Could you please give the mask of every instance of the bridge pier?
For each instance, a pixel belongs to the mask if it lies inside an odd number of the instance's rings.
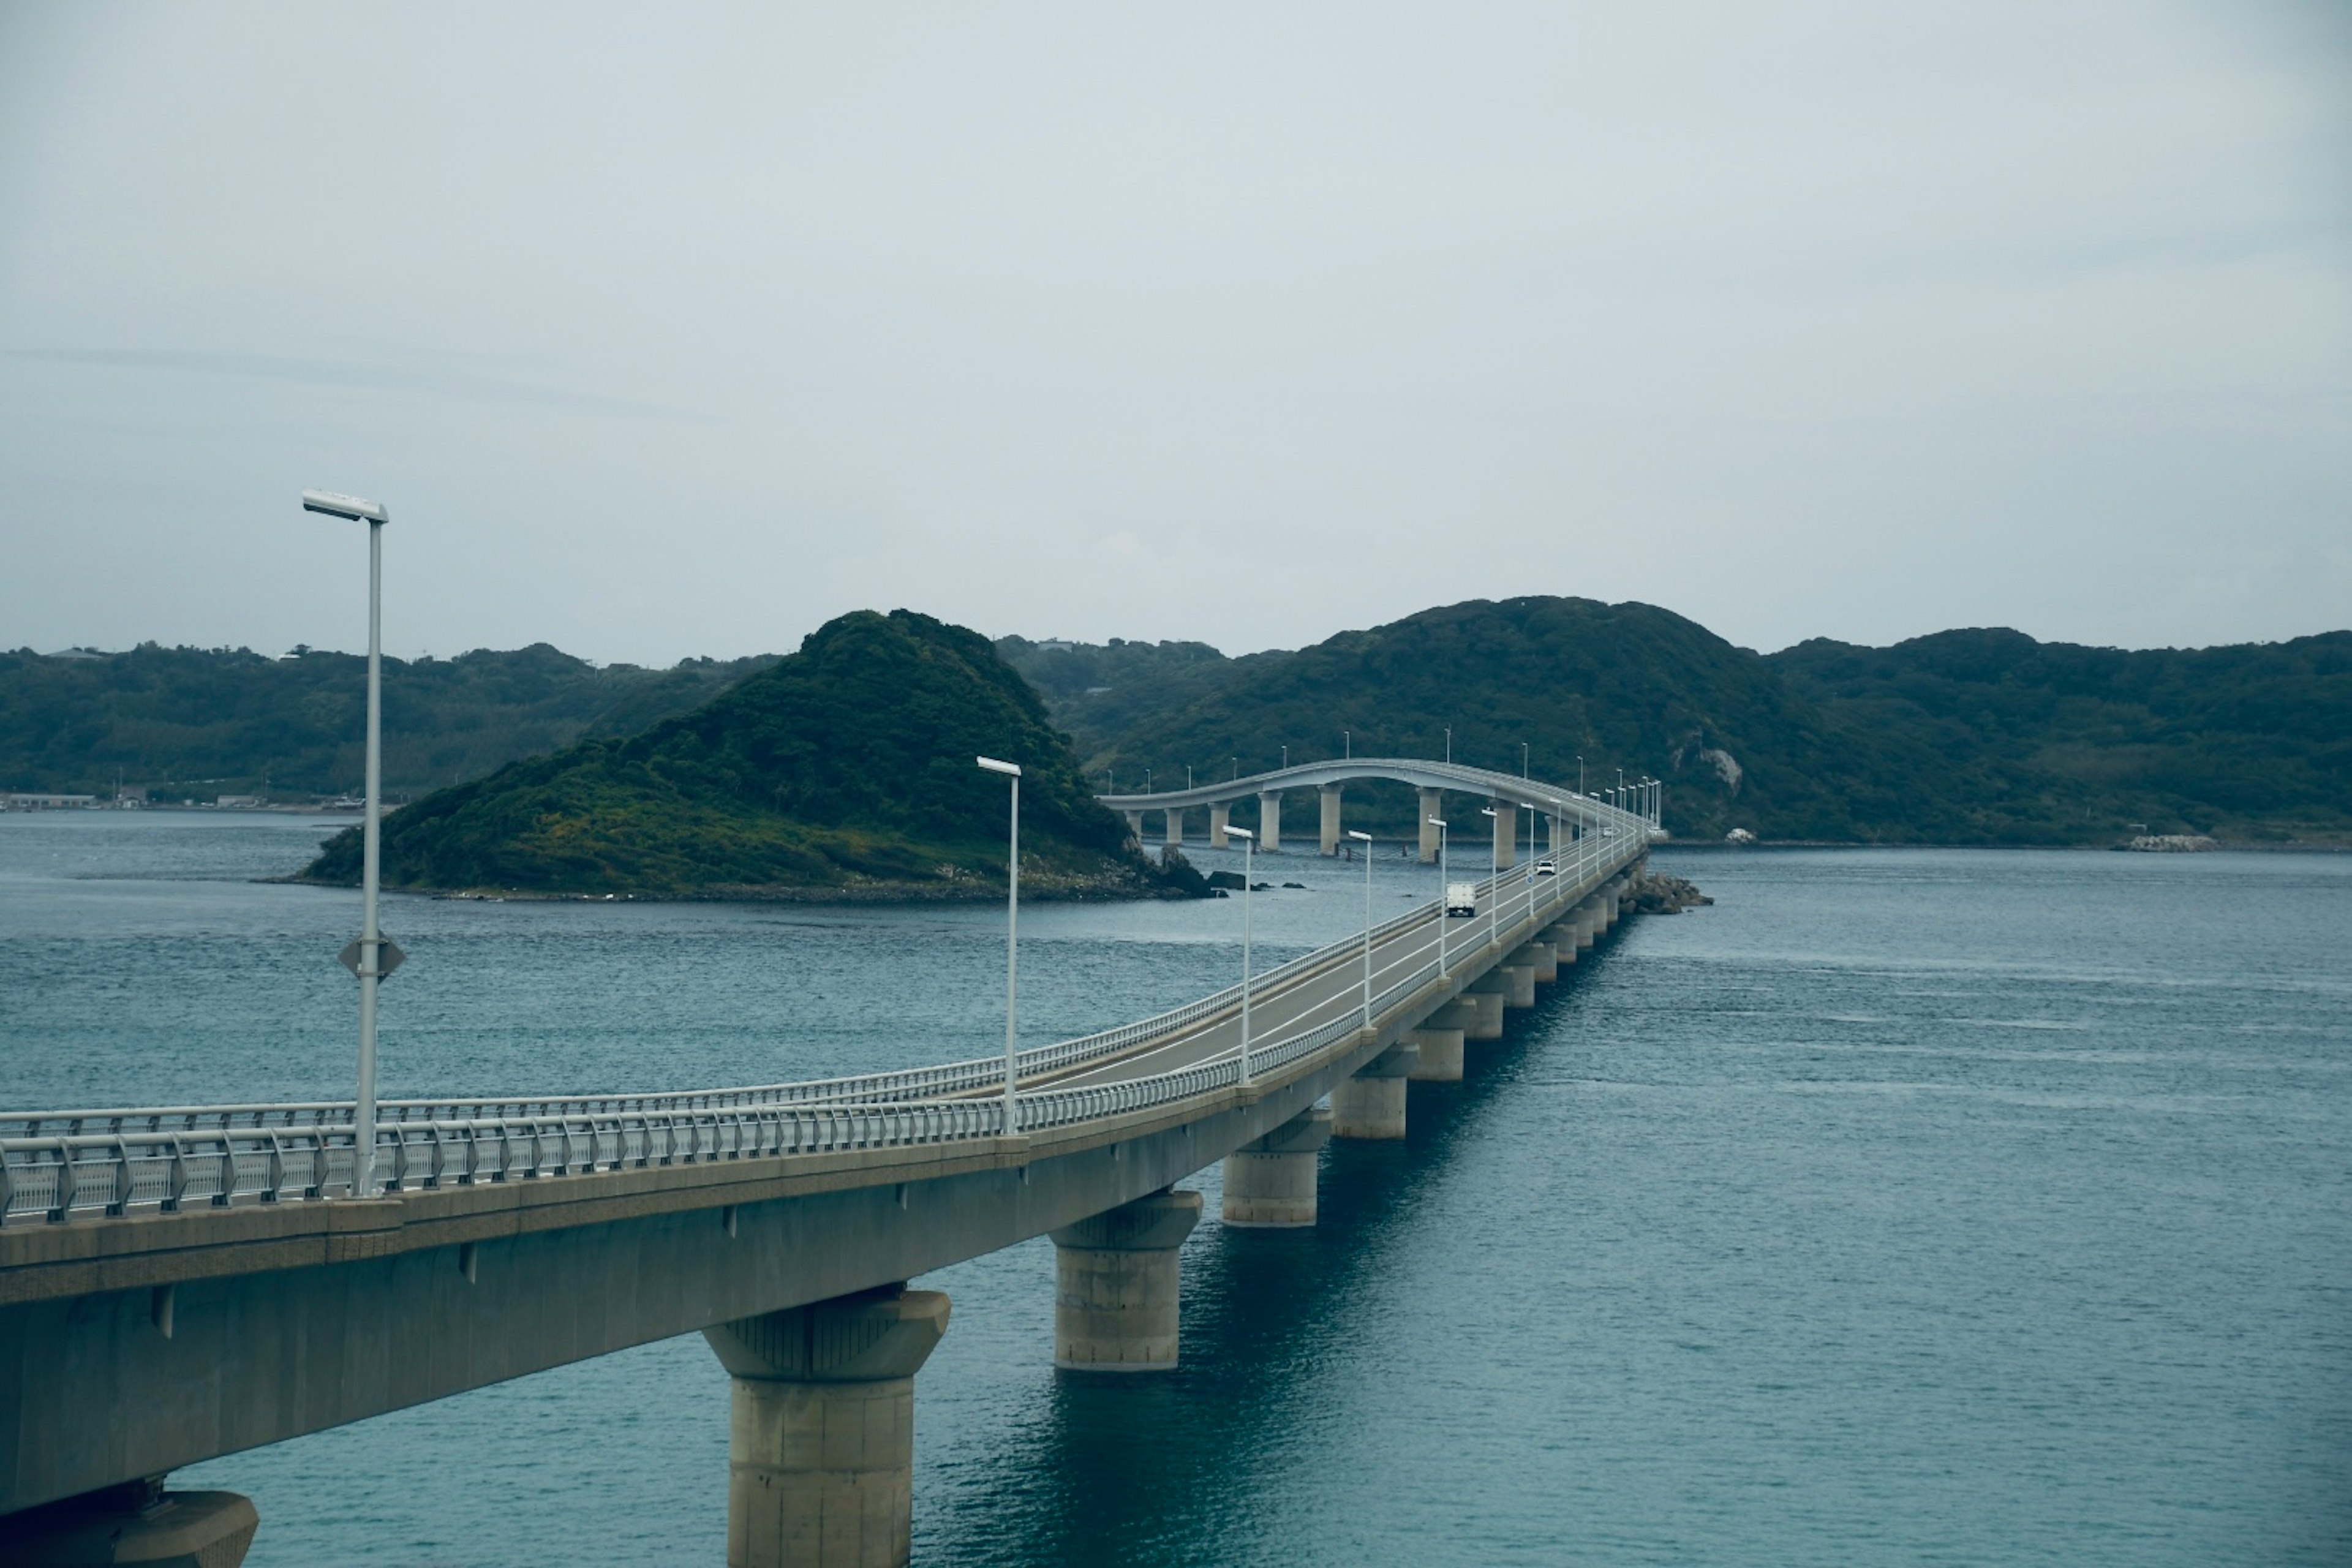
[[[1144,833],[1144,814],[1140,809],[1128,811],[1124,814],[1127,821],[1129,836],[1139,847],[1142,843]]]
[[[103,1564],[137,1564],[139,1568],[239,1568],[257,1530],[258,1517],[253,1502],[242,1495],[225,1491],[167,1491],[161,1475],[0,1518],[0,1561],[25,1568],[92,1568]]]
[[[1210,848],[1220,850],[1229,847],[1228,829],[1230,819],[1231,802],[1217,802],[1210,805],[1208,845]]]
[[[1172,1370],[1178,1363],[1180,1325],[1179,1249],[1200,1218],[1203,1200],[1197,1191],[1168,1189],[1050,1232],[1056,1247],[1055,1366],[1070,1370],[1129,1373]]]
[[[1337,857],[1342,834],[1342,787],[1338,784],[1327,784],[1320,787],[1319,853],[1325,857]]]
[[[1493,820],[1494,867],[1497,871],[1508,868],[1516,864],[1517,837],[1517,805],[1509,801],[1496,796],[1490,804],[1495,814]]]
[[[1280,848],[1281,795],[1279,792],[1265,792],[1258,795],[1259,814],[1258,846],[1262,851],[1278,852]]]
[[[1559,970],[1572,966],[1576,961],[1578,952],[1577,922],[1572,912],[1539,934],[1538,940],[1551,946],[1554,956],[1556,976]]]
[[[1503,1004],[1508,1008],[1519,1010],[1532,1009],[1535,1000],[1535,969],[1531,963],[1518,963],[1516,954],[1496,966],[1493,973],[1501,978]]]
[[[1507,981],[1497,971],[1490,971],[1468,986],[1455,1000],[1472,1008],[1476,1014],[1475,1020],[1465,1027],[1465,1037],[1472,1040],[1490,1040],[1502,1038]]]
[[[1453,1004],[1422,1027],[1411,1032],[1407,1038],[1415,1047],[1416,1056],[1407,1081],[1454,1082],[1464,1079],[1465,1033],[1462,1026],[1434,1026],[1436,1018],[1448,1015]]]
[[[1270,1228],[1312,1226],[1317,1219],[1319,1152],[1332,1135],[1333,1112],[1318,1106],[1301,1113],[1268,1134],[1241,1147],[1226,1158],[1223,1168],[1223,1220],[1229,1226]]]
[[[947,1330],[950,1306],[945,1294],[895,1286],[705,1329],[706,1340],[733,1379],[730,1451],[728,1568],[899,1568],[910,1560],[913,1377]]]
[[[1548,984],[1556,982],[1558,971],[1556,952],[1550,942],[1539,933],[1538,937],[1515,951],[1506,962],[1513,963],[1524,963],[1531,969],[1535,984]]]
[[[1419,850],[1419,863],[1425,865],[1436,863],[1439,856],[1439,830],[1431,825],[1431,818],[1442,818],[1442,792],[1438,789],[1423,787],[1418,790]]]
[[[1165,826],[1165,844],[1171,847],[1181,847],[1183,840],[1183,812],[1181,808],[1170,807],[1164,808]]]
[[[1409,1040],[1392,1046],[1335,1087],[1332,1093],[1333,1130],[1336,1136],[1361,1140],[1402,1140],[1406,1132],[1406,1082],[1418,1051]]]

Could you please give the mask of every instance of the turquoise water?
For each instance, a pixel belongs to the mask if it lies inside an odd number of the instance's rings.
[[[1185,1367],[1170,1378],[1105,1384],[1052,1372],[1052,1256],[1039,1241],[939,1273],[955,1323],[919,1383],[918,1557],[943,1563],[2341,1563],[2352,1549],[2352,857],[1860,852],[1663,853],[1719,900],[1686,916],[1637,921],[1472,1058],[1465,1084],[1415,1085],[1406,1143],[1332,1146],[1313,1233],[1224,1232],[1210,1215],[1185,1249]],[[989,1052],[1001,1028],[1002,912],[393,901],[386,921],[412,958],[386,992],[385,1089],[552,1089],[737,1082]],[[351,895],[240,881],[299,863],[320,826],[257,816],[0,816],[0,1103],[26,1105],[347,1093],[353,995],[332,955],[357,922]],[[727,1383],[698,1337],[656,1344],[181,1472],[177,1481],[247,1491],[264,1515],[253,1564],[720,1561]],[[1076,1032],[1183,1000],[1237,973],[1237,905],[1039,908],[1024,913],[1026,1037]],[[1357,927],[1362,871],[1307,856],[1268,861],[1256,932],[1269,962]],[[1437,879],[1385,858],[1372,867],[1381,913]]]

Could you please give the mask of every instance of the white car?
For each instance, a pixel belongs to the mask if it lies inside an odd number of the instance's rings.
[[[1555,861],[1548,858],[1538,862],[1534,873],[1538,877],[1558,875]]]

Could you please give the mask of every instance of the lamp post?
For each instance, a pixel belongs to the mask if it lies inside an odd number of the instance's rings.
[[[1347,830],[1347,837],[1364,845],[1365,879],[1364,889],[1365,916],[1363,958],[1363,1016],[1365,1028],[1371,1027],[1372,932],[1372,894],[1370,836],[1356,830]]]
[[[1351,760],[1352,752],[1351,731],[1343,729],[1343,760]]]
[[[1496,864],[1492,869],[1489,886],[1488,900],[1490,907],[1490,944],[1499,944],[1499,914],[1500,867]],[[1498,818],[1498,812],[1493,807],[1481,808],[1481,814],[1489,818]]]
[[[1447,724],[1444,728],[1444,760],[1449,765],[1451,758],[1451,726]]]
[[[1287,765],[1287,745],[1281,746],[1282,768],[1286,771]]]
[[[1529,743],[1523,741],[1522,745],[1523,759],[1522,774],[1523,779],[1529,777],[1529,757],[1530,753]]]
[[[358,1199],[374,1195],[378,987],[404,955],[382,933],[379,921],[381,849],[381,601],[382,530],[388,521],[388,510],[382,504],[335,492],[306,490],[300,495],[303,510],[369,524],[369,623],[362,867],[363,910],[362,936],[343,959],[361,981],[360,1029],[352,1195]]]
[[[1439,952],[1442,982],[1451,977],[1446,962],[1447,951],[1447,923],[1450,920],[1448,878],[1448,824],[1443,819],[1430,816],[1427,821],[1440,829],[1441,898],[1439,901],[1441,912]]]
[[[1243,963],[1241,1037],[1239,1056],[1240,1082],[1245,1085],[1250,1081],[1250,1064],[1252,981],[1250,902],[1253,876],[1255,831],[1229,826],[1226,830],[1229,836],[1241,837],[1244,844],[1244,868],[1243,892]]]
[[[1003,1135],[1010,1139],[1017,1134],[1017,1066],[1016,1045],[1018,857],[1019,792],[1022,771],[1020,765],[979,755],[975,763],[982,769],[1007,776],[1010,782],[1010,816],[1008,861],[1007,984],[1005,1011],[1003,1110]]]

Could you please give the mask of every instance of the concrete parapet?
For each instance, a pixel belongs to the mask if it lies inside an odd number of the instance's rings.
[[[1171,1370],[1178,1363],[1180,1317],[1179,1249],[1200,1218],[1203,1202],[1199,1192],[1170,1189],[1146,1196],[1050,1233],[1056,1246],[1055,1365],[1071,1370],[1129,1373]]]
[[[1320,818],[1318,841],[1320,853],[1327,857],[1336,857],[1342,834],[1342,787],[1337,784],[1328,784],[1321,787],[1319,794]]]
[[[1332,1135],[1333,1113],[1328,1108],[1313,1107],[1269,1133],[1237,1149],[1223,1163],[1223,1223],[1242,1227],[1305,1227],[1316,1224],[1319,1152]]]
[[[167,1491],[158,1477],[0,1518],[0,1561],[17,1568],[96,1568],[100,1565],[137,1564],[141,1568],[238,1568],[257,1530],[258,1515],[251,1500],[239,1494],[224,1491]]]
[[[1465,1032],[1462,1027],[1435,1027],[1425,1026],[1408,1034],[1407,1039],[1416,1047],[1416,1058],[1407,1081],[1459,1082],[1464,1076]]]
[[[1259,812],[1258,847],[1263,852],[1279,852],[1281,843],[1281,795],[1277,792],[1265,792],[1258,795]]]
[[[1210,805],[1209,811],[1208,847],[1213,849],[1223,849],[1229,847],[1228,830],[1231,802],[1218,802]]]
[[[1402,1140],[1406,1134],[1406,1082],[1418,1053],[1414,1044],[1404,1040],[1390,1047],[1334,1088],[1332,1094],[1333,1131],[1338,1137],[1364,1140]]]
[[[944,1293],[893,1287],[727,1323],[704,1331],[707,1341],[734,1380],[730,1452],[728,1568],[898,1568],[910,1561],[913,1377],[947,1330],[950,1306]]]
[[[1524,963],[1532,970],[1536,984],[1550,984],[1557,979],[1557,958],[1551,943],[1540,938],[1524,944],[1508,956],[1506,963],[1517,964]]]
[[[1418,790],[1419,863],[1425,865],[1436,863],[1439,858],[1439,829],[1430,825],[1432,818],[1442,818],[1442,791],[1424,787]]]

